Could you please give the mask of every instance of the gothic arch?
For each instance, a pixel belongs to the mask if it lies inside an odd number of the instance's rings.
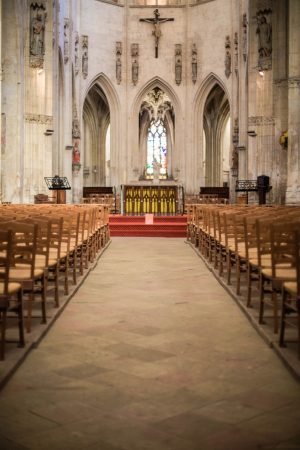
[[[109,124],[110,124],[111,136],[110,145],[111,149],[110,154],[111,161],[110,162],[110,184],[113,185],[119,184],[118,173],[117,173],[119,165],[119,151],[121,144],[120,116],[121,108],[119,99],[115,89],[108,77],[104,74],[100,73],[93,78],[86,89],[84,93],[81,108],[81,116],[83,119],[84,112],[84,108],[87,103],[89,94],[93,89],[97,90],[100,96],[103,93],[107,102],[109,111],[108,116],[104,117],[104,127],[101,133],[102,142],[104,142],[104,135],[107,130]],[[96,113],[90,105],[88,115],[91,119],[91,115]],[[100,179],[96,181],[102,183],[105,178],[105,174],[101,172]],[[99,159],[103,168],[104,159],[103,161],[103,154]],[[93,129],[95,129],[95,123],[92,123]]]
[[[194,138],[195,160],[195,179],[198,180],[198,187],[200,185],[204,186],[208,183],[211,184],[223,182],[222,181],[220,154],[221,148],[221,134],[224,129],[224,125],[230,114],[231,108],[231,99],[228,90],[220,78],[215,73],[210,73],[203,81],[196,94],[193,105],[194,117],[194,130],[193,134]],[[206,117],[205,119],[205,110],[209,97],[214,90],[223,91],[226,102],[223,101],[220,105],[220,111],[218,111],[218,121],[215,132],[215,139],[220,143],[216,145],[212,159],[209,161],[211,174],[208,176],[204,173],[207,166],[204,153],[204,144],[203,129],[206,134],[208,130],[208,122]]]
[[[148,92],[155,88],[158,88],[165,92],[169,97],[174,110],[174,124],[171,130],[169,116],[167,119],[167,128],[169,132],[170,140],[170,150],[169,157],[171,154],[168,165],[169,167],[168,172],[169,176],[173,174],[173,176],[175,167],[180,170],[180,153],[178,149],[182,148],[181,142],[183,138],[182,119],[182,113],[180,101],[174,90],[166,81],[159,77],[153,77],[141,88],[132,103],[129,119],[131,132],[128,138],[128,172],[133,179],[142,173],[144,161],[143,153],[144,149],[140,146],[139,139],[139,115],[141,106],[143,99]]]

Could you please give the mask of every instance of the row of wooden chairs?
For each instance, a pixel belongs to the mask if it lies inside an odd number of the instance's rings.
[[[109,205],[109,209],[110,213],[115,213],[119,211],[120,209],[120,196],[118,195],[115,196],[111,194],[89,194],[88,196],[81,199],[81,203],[84,204],[102,204]]]
[[[297,328],[298,353],[300,359],[300,272],[299,259],[300,245],[299,241],[300,225],[300,207],[276,206],[204,205],[190,205],[188,212],[187,239],[193,243],[218,272],[220,277],[226,273],[227,284],[232,284],[232,273],[235,269],[236,294],[241,296],[241,283],[246,283],[246,307],[253,307],[253,282],[257,283],[259,295],[259,323],[265,323],[265,306],[269,305],[272,309],[274,334],[280,332],[279,344],[284,347],[286,324],[294,324]],[[243,273],[247,276],[242,278]]]
[[[38,292],[41,298],[41,315],[42,323],[46,323],[46,301],[48,285],[53,285],[55,306],[59,308],[59,280],[63,277],[64,294],[69,295],[69,276],[71,272],[74,284],[77,284],[77,274],[83,275],[84,268],[88,268],[88,264],[94,260],[99,250],[105,246],[110,239],[108,217],[109,205],[101,205],[6,205],[0,207],[0,282],[0,303],[1,339],[0,358],[4,360],[4,355],[7,314],[11,311],[16,311],[18,315],[19,331],[19,344],[24,346],[23,319],[23,296],[26,295],[27,302],[26,321],[26,331],[30,332],[33,305]]]

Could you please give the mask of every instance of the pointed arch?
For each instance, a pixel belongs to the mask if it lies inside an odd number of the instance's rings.
[[[181,156],[178,149],[182,147],[181,142],[183,138],[182,121],[182,110],[180,101],[175,91],[166,81],[161,78],[156,76],[149,80],[142,86],[132,102],[129,118],[130,126],[129,125],[130,132],[128,139],[128,150],[127,169],[132,179],[135,179],[142,174],[144,169],[146,146],[139,142],[140,133],[139,126],[139,115],[142,102],[148,92],[156,88],[160,89],[168,95],[174,111],[174,123],[171,130],[170,123],[170,118],[168,114],[166,114],[166,119],[167,127],[170,138],[168,146],[168,173],[171,177],[175,167],[180,167],[180,160]]]
[[[120,128],[121,124],[120,118],[121,108],[119,97],[113,85],[107,76],[103,73],[99,73],[91,80],[84,93],[81,106],[81,116],[83,119],[84,110],[84,106],[88,100],[89,93],[94,89],[98,92],[100,96],[102,91],[107,102],[109,113],[109,117],[105,117],[105,131],[101,134],[105,134],[110,123],[111,138],[110,141],[110,178],[111,176],[110,182],[113,186],[122,183],[118,175],[121,140],[122,137]],[[102,178],[105,179],[104,174],[101,174]],[[91,107],[88,112],[92,113]],[[102,165],[103,163],[103,157],[102,159]]]
[[[194,153],[195,165],[195,179],[198,180],[198,186],[205,186],[207,182],[205,175],[205,170],[206,164],[204,152],[204,142],[203,129],[206,133],[208,129],[208,123],[204,115],[206,105],[211,93],[215,90],[222,90],[227,103],[222,102],[220,105],[221,110],[219,112],[220,119],[216,131],[215,139],[220,140],[221,138],[221,133],[224,128],[224,123],[230,114],[231,108],[231,98],[227,88],[219,77],[215,74],[211,72],[202,82],[195,96],[193,104],[194,128],[193,134],[195,154]],[[211,178],[210,182],[221,180],[220,156],[214,151],[214,161],[211,161],[211,164],[217,164],[218,168],[213,168],[214,174]],[[207,145],[209,143],[205,140]]]
[[[160,77],[156,76],[151,79],[141,87],[133,102],[131,110],[131,115],[133,115],[140,107],[141,102],[144,96],[150,91],[156,87],[166,92],[170,98],[174,107],[176,115],[181,115],[181,107],[179,99],[176,93],[169,83],[164,80]]]

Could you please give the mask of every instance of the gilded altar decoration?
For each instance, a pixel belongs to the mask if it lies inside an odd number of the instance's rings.
[[[34,68],[38,68],[42,69],[44,64],[45,44],[45,26],[47,14],[44,2],[40,1],[41,2],[32,2],[30,6],[30,66]]]

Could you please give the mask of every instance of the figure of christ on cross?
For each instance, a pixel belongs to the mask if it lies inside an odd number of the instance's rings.
[[[155,58],[158,58],[158,48],[159,40],[162,34],[160,28],[160,24],[169,21],[174,21],[174,18],[159,18],[160,14],[157,8],[154,11],[154,18],[144,18],[146,19],[141,18],[139,22],[145,22],[153,24],[154,30],[153,28],[152,34],[155,38]]]

